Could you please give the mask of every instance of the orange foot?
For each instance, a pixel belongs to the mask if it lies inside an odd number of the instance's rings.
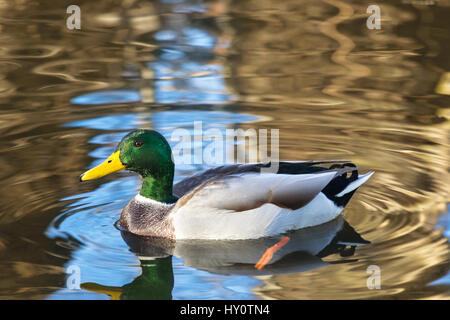
[[[272,258],[275,252],[279,250],[289,241],[290,241],[290,237],[284,236],[280,241],[271,247],[267,249],[260,259],[255,265],[254,267],[259,270],[262,270]]]

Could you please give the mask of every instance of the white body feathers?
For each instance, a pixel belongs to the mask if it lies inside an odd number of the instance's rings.
[[[257,208],[240,212],[221,210],[214,208],[206,208],[185,206],[173,214],[173,221],[175,229],[175,239],[235,239],[254,239],[264,237],[272,236],[292,230],[318,225],[329,221],[335,218],[342,212],[343,208],[337,206],[322,193],[319,193],[314,199],[305,206],[296,210],[281,208],[271,203],[267,203]]]

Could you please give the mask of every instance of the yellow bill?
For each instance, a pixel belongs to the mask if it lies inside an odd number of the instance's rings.
[[[100,285],[96,283],[82,283],[81,286],[82,289],[87,290],[93,292],[105,294],[111,297],[111,300],[120,300],[121,296],[123,293],[123,289],[120,287],[106,286]]]
[[[125,166],[121,162],[119,157],[120,151],[117,151],[112,154],[101,164],[87,171],[80,176],[80,181],[93,180],[118,171],[125,169]]]

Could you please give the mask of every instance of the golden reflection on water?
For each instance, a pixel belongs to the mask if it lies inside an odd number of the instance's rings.
[[[105,116],[182,109],[187,105],[198,105],[207,110],[225,110],[251,114],[266,120],[241,124],[243,128],[280,129],[280,158],[285,160],[350,158],[363,170],[375,170],[376,174],[354,197],[345,212],[345,218],[372,244],[356,250],[355,262],[338,264],[304,273],[259,277],[264,283],[253,290],[258,297],[272,299],[333,298],[449,298],[447,285],[427,285],[448,273],[449,259],[448,240],[435,225],[448,204],[449,117],[448,106],[450,102],[443,85],[436,87],[443,75],[450,71],[449,8],[443,1],[431,6],[380,2],[383,29],[375,31],[365,28],[367,2],[330,0],[316,1],[184,1],[169,3],[133,0],[82,2],[82,31],[69,31],[64,26],[66,5],[56,6],[50,1],[0,2],[0,105],[0,167],[0,204],[0,263],[6,277],[0,281],[0,296],[43,297],[62,284],[62,271],[45,252],[55,254],[54,243],[42,234],[52,219],[63,210],[66,203],[60,199],[92,190],[92,185],[78,185],[77,175],[91,162],[89,140],[99,134],[99,130],[63,126],[68,122]],[[366,267],[372,264],[379,265],[382,271],[382,290],[368,290]],[[110,98],[114,91],[118,99],[90,105],[76,104],[83,95],[102,92]],[[128,90],[131,95],[124,97],[121,90]]]

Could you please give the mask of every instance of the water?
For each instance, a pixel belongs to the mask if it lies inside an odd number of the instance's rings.
[[[379,2],[382,14],[382,30],[366,29],[366,2],[348,1],[178,1],[128,1],[81,1],[82,29],[70,31],[65,28],[67,3],[27,1],[0,3],[0,168],[0,298],[66,299],[155,298],[189,299],[424,298],[449,298],[449,222],[448,194],[449,92],[435,91],[440,78],[450,70],[449,6],[444,2]],[[140,184],[136,176],[123,172],[81,185],[78,175],[103,160],[127,131],[139,127],[153,128],[168,136],[175,128],[193,129],[193,120],[202,121],[204,128],[280,129],[280,158],[284,160],[329,159],[349,158],[364,172],[375,169],[376,174],[357,192],[344,212],[344,218],[297,234],[295,244],[281,252],[276,263],[258,272],[246,257],[258,257],[274,240],[214,245],[196,242],[173,244],[126,239],[114,225],[123,206],[135,195]],[[368,266],[375,265],[381,269],[381,289],[367,289]],[[205,165],[183,165],[176,168],[176,181],[209,167]],[[81,290],[68,289],[68,267],[80,269]],[[357,247],[344,246],[350,239]]]

